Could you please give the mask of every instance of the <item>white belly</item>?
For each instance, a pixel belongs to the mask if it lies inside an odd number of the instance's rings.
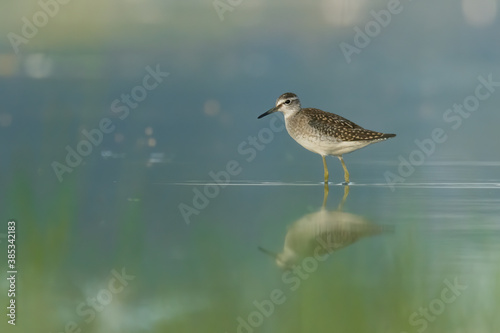
[[[294,136],[290,134],[297,142],[305,148],[311,151],[319,154],[324,156],[329,155],[334,156],[338,156],[357,150],[377,141],[336,141],[329,138],[322,138],[311,136]]]

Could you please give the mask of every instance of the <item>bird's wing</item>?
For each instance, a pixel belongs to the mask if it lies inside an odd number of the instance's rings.
[[[365,129],[351,121],[335,114],[316,109],[309,108],[309,109],[302,110],[308,113],[309,125],[324,135],[331,136],[346,141],[355,141],[385,139],[394,135],[390,134],[386,134]]]
[[[315,128],[320,129],[323,127],[330,127],[335,126],[347,128],[352,129],[363,129],[362,127],[347,119],[335,114],[323,111],[318,109],[309,108],[302,110],[308,113],[310,120],[309,124]]]

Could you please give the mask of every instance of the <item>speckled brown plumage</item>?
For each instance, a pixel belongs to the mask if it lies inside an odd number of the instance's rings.
[[[386,134],[365,129],[358,125],[338,115],[313,108],[304,108],[299,112],[308,118],[308,124],[322,135],[333,137],[343,141],[353,141],[376,140],[382,140],[396,136],[393,134]]]

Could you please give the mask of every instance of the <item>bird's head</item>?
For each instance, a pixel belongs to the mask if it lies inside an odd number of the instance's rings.
[[[283,113],[285,117],[292,115],[299,111],[301,109],[301,105],[299,100],[297,96],[293,93],[288,92],[283,94],[277,99],[275,107],[272,108],[259,116],[258,119],[266,116],[270,114],[278,111]]]

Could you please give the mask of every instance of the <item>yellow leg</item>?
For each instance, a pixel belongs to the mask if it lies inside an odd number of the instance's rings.
[[[344,169],[344,177],[346,184],[349,184],[349,171],[347,171],[347,169],[345,165],[344,160],[341,155],[340,157],[339,155],[339,159],[342,164],[342,166]]]
[[[326,162],[325,156],[322,155],[323,162],[324,168],[324,179],[326,185],[328,182],[329,175]]]

